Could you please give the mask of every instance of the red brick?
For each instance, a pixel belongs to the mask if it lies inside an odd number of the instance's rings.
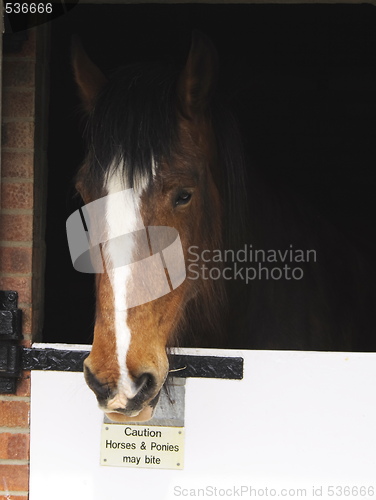
[[[17,396],[30,396],[31,388],[31,382],[30,371],[23,371],[21,376],[17,382],[17,386],[16,393]],[[27,347],[31,347],[31,346],[30,342]]]
[[[3,147],[33,149],[34,145],[34,122],[7,122],[2,124],[2,143]]]
[[[16,393],[17,396],[26,396],[26,397],[30,396],[31,390],[30,375],[28,378],[24,377],[20,378],[17,382],[17,386]],[[29,348],[32,345],[30,344]]]
[[[30,183],[7,183],[3,182],[1,186],[1,196],[2,208],[11,209],[32,209],[33,205],[33,185]]]
[[[21,496],[10,494],[5,496],[1,495],[0,496],[0,500],[28,500],[28,497],[26,496]]]
[[[0,276],[0,290],[14,290],[18,292],[19,296],[19,303],[23,303],[28,304],[32,302],[31,277],[8,277]]]
[[[0,476],[2,480],[1,486],[2,490],[19,491],[27,491],[28,489],[29,469],[28,465],[16,465],[0,464]]]
[[[0,268],[1,272],[11,274],[24,274],[32,272],[32,248],[22,247],[0,247]]]
[[[0,459],[19,460],[29,460],[29,434],[22,434],[4,433],[0,433]]]
[[[33,87],[35,84],[35,63],[32,61],[12,61],[4,60],[3,67],[3,87]]]
[[[7,459],[8,457],[8,442],[9,436],[12,434],[8,433],[1,433],[0,436],[0,459]]]
[[[29,403],[24,401],[6,400],[0,400],[0,426],[7,427],[25,427],[25,428],[29,426],[29,411],[30,407]]]
[[[20,496],[11,494],[5,495],[7,496],[0,495],[0,500],[28,500],[28,497],[26,496]]]
[[[2,158],[2,177],[4,178],[8,177],[19,178],[33,178],[34,162],[34,157],[33,153],[29,153],[9,152],[2,151],[1,160]]]
[[[33,314],[32,308],[21,307],[22,311],[22,331],[24,335],[27,334],[31,334],[32,330],[32,312]]]
[[[2,98],[2,114],[3,118],[33,118],[34,114],[34,96],[32,91],[15,91],[8,89],[4,90]]]
[[[21,241],[25,242],[30,241],[31,243],[33,236],[33,219],[32,215],[24,214],[2,214],[0,217],[0,241]]]

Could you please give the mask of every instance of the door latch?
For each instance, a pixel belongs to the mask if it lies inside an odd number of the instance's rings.
[[[0,394],[14,394],[16,391],[16,383],[21,371],[21,357],[22,349],[18,342],[23,338],[21,330],[22,328],[22,312],[18,307],[18,293],[14,291],[0,291]]]

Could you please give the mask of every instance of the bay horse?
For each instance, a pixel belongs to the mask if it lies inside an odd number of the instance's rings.
[[[160,392],[170,370],[166,347],[178,344],[184,332],[189,332],[205,346],[274,349],[356,350],[363,347],[358,340],[368,330],[370,311],[374,311],[374,298],[362,282],[363,264],[356,252],[345,252],[345,258],[335,259],[335,249],[347,243],[334,236],[332,230],[303,204],[291,201],[285,204],[280,193],[274,194],[255,172],[246,170],[240,135],[231,112],[217,93],[218,57],[212,42],[203,34],[194,31],[188,57],[183,68],[161,63],[137,64],[121,68],[108,80],[89,58],[77,38],[73,43],[72,60],[75,78],[87,118],[87,156],[77,175],[76,187],[85,204],[132,188],[133,202],[127,206],[108,203],[102,216],[125,234],[136,231],[135,212],[140,213],[145,227],[168,226],[178,230],[186,263],[194,261],[197,280],[190,273],[181,285],[158,299],[127,309],[127,291],[132,284],[132,272],[119,267],[96,275],[96,315],[92,350],[84,365],[85,379],[97,398],[100,406],[113,421],[146,420],[152,416]],[[304,252],[314,249],[318,256],[313,262],[301,261],[304,279],[290,277],[244,280],[237,274],[219,279],[210,271],[229,269],[218,251],[228,248],[241,250],[244,242],[253,242],[244,251],[249,256],[253,249],[283,249],[280,258],[296,249]],[[263,255],[264,274],[273,272],[273,257]],[[105,259],[112,252],[104,245]],[[196,270],[205,269],[209,280]],[[349,271],[349,261],[356,270],[355,274]]]

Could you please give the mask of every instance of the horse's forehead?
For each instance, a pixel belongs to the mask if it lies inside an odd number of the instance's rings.
[[[149,188],[152,182],[156,177],[157,165],[154,159],[151,157],[150,165],[142,171],[143,170],[135,170],[134,165],[127,165],[122,162],[119,163],[114,161],[110,164],[104,177],[104,190],[110,193],[108,194],[131,189],[133,196],[139,198],[143,193],[143,192]],[[129,178],[129,171],[132,171],[132,182]]]

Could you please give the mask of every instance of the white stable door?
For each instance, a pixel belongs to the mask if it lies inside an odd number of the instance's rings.
[[[100,437],[103,418],[93,395],[86,386],[81,373],[32,371],[31,430],[31,469],[30,500],[163,500],[181,498],[255,498],[277,496],[312,498],[376,498],[376,354],[272,351],[229,351],[184,349],[185,354],[240,356],[244,357],[244,380],[187,379],[185,403],[185,454],[183,470],[164,470],[101,466],[100,461]]]

